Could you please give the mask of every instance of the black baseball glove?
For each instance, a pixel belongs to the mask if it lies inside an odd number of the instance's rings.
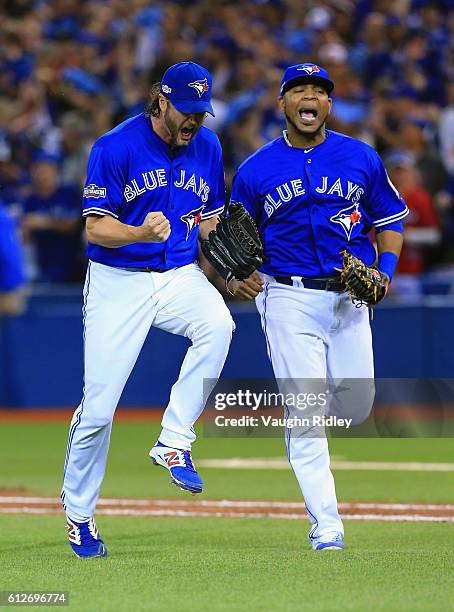
[[[216,229],[211,231],[206,239],[201,242],[202,251],[210,263],[223,278],[227,280],[234,277],[239,280],[246,280],[263,262],[263,247],[255,223],[243,205],[232,201],[220,215]]]
[[[376,304],[382,300],[386,294],[389,283],[389,279],[387,275],[381,272],[377,268],[367,266],[366,264],[356,257],[344,250],[342,253],[343,257],[343,265],[340,271],[341,281],[344,283],[352,298],[371,306]]]

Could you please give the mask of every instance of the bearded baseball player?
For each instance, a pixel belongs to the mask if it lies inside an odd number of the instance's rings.
[[[208,281],[197,264],[199,234],[205,238],[214,227],[225,204],[224,171],[220,144],[215,134],[202,125],[206,113],[214,114],[211,103],[211,75],[202,67],[190,61],[168,67],[145,113],[127,120],[97,140],[90,155],[83,201],[83,215],[86,219],[89,264],[85,283],[83,312],[85,373],[83,398],[71,421],[61,498],[67,515],[67,528],[72,549],[78,557],[103,557],[107,554],[93,517],[106,465],[113,416],[123,390],[151,326],[189,338],[192,344],[187,352],[162,420],[162,432],[149,454],[154,463],[167,469],[174,484],[192,493],[201,493],[203,483],[191,460],[191,446],[196,437],[193,426],[203,409],[203,379],[217,379],[226,358],[234,326],[231,316],[220,294]]]
[[[394,273],[402,245],[403,219],[408,213],[407,207],[388,177],[378,154],[367,144],[327,129],[325,123],[331,111],[333,83],[325,69],[309,62],[287,68],[281,82],[279,105],[285,116],[287,128],[282,136],[264,146],[241,165],[233,181],[232,200],[243,204],[257,224],[264,250],[264,265],[243,282],[233,279],[228,284],[230,291],[243,298],[256,298],[275,378],[282,380],[321,379],[373,379],[373,359],[369,309],[383,298]],[[286,437],[288,457],[305,499],[308,515],[312,525],[309,536],[313,550],[339,550],[344,548],[344,530],[338,511],[334,481],[330,469],[328,445],[325,436],[311,436],[308,430],[296,436],[287,428]],[[373,396],[371,392],[355,421],[366,419],[372,405]],[[378,261],[368,233],[374,228],[378,247]]]

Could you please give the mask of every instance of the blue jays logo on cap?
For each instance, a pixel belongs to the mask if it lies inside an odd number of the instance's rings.
[[[281,81],[280,93],[281,97],[287,91],[300,83],[309,82],[320,84],[330,95],[334,87],[334,84],[330,79],[327,71],[320,66],[312,63],[304,63],[288,67],[285,71]]]
[[[212,78],[208,70],[193,62],[180,62],[169,67],[164,74],[161,81],[161,93],[166,96],[177,110],[184,114],[191,114],[207,112],[214,116],[214,112],[211,103]]]
[[[188,83],[189,88],[190,87],[194,87],[198,93],[200,98],[202,96],[204,92],[209,91],[209,86],[207,82],[207,81],[206,77],[205,79],[192,82],[193,83]]]
[[[316,65],[311,65],[303,64],[297,68],[298,71],[302,71],[306,72],[306,74],[310,75],[315,73],[319,73],[320,72],[320,68]]]

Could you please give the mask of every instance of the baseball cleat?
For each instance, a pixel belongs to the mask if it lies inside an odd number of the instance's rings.
[[[339,550],[344,549],[343,535],[340,533],[335,533],[334,535],[322,536],[316,539],[312,542],[312,546],[313,550]]]
[[[92,517],[86,522],[78,523],[67,517],[67,529],[70,546],[77,557],[82,558],[86,558],[107,557],[107,550],[103,541],[100,536],[95,523],[94,517]]]
[[[195,469],[193,464],[190,450],[179,449],[170,447],[164,445],[158,440],[154,447],[150,450],[149,455],[155,465],[162,466],[169,470],[172,483],[182,489],[190,492],[194,495],[202,492],[203,486],[203,482]]]

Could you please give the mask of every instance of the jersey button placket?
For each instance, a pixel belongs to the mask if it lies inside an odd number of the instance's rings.
[[[307,181],[308,188],[309,206],[309,217],[311,221],[312,230],[315,236],[316,231],[314,227],[314,222],[316,221],[317,211],[317,204],[311,201],[313,193],[313,185],[312,185],[314,174],[311,168],[312,158],[308,158],[306,161],[305,170]],[[321,266],[323,266],[323,257],[319,252],[317,245],[318,244],[316,240],[314,240],[314,244],[315,252]]]
[[[174,169],[175,162],[175,158],[171,156],[170,161],[169,170],[168,174],[169,178],[168,192],[167,211],[166,215],[169,221],[173,222],[173,217],[174,203],[173,199],[174,187],[174,175],[175,167]],[[164,254],[164,265],[167,261],[167,253],[169,242],[171,236],[165,241]]]

